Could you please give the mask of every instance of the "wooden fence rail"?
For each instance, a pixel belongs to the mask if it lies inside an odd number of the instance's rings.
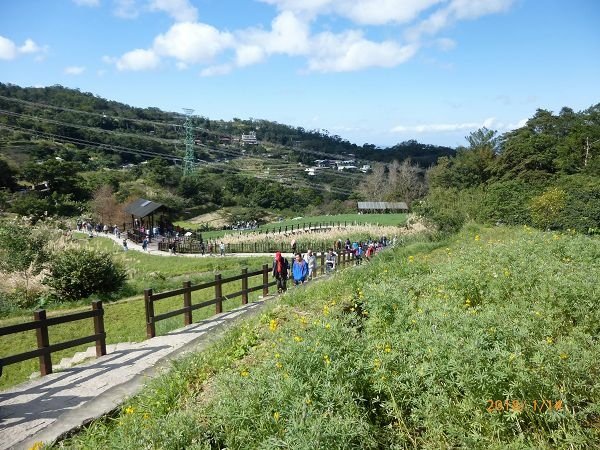
[[[276,280],[269,282],[269,276],[271,269],[268,264],[264,264],[261,269],[249,273],[247,268],[243,268],[240,275],[222,278],[221,274],[215,274],[215,280],[197,285],[192,285],[190,281],[184,281],[182,288],[155,294],[151,288],[144,290],[144,295],[146,322],[146,334],[148,339],[156,337],[156,322],[180,315],[184,316],[183,324],[186,326],[192,324],[192,311],[215,304],[215,314],[220,314],[223,310],[223,302],[241,296],[241,305],[248,304],[248,294],[252,292],[262,290],[263,297],[268,295],[270,287],[276,284]],[[183,307],[178,309],[155,315],[154,308],[154,303],[163,299],[175,297],[183,294]],[[191,292],[214,288],[214,298],[197,304],[192,304]],[[354,252],[344,251],[337,253],[336,266],[342,267],[353,262],[354,258]],[[241,290],[227,295],[223,295],[223,285],[241,280]],[[262,275],[262,283],[249,289],[248,279]],[[320,273],[325,274],[325,252],[321,252],[320,256],[315,255],[320,263]],[[318,276],[319,267],[313,276]]]
[[[13,355],[0,359],[0,376],[2,373],[2,367],[12,364],[39,357],[40,374],[44,376],[52,373],[52,365],[51,354],[61,350],[92,342],[96,342],[96,357],[106,355],[106,334],[104,328],[104,311],[101,301],[93,301],[91,311],[80,312],[57,317],[46,318],[46,310],[41,309],[34,311],[34,321],[2,327],[0,327],[0,336],[13,334],[36,329],[37,337],[37,349]],[[50,345],[49,332],[49,327],[55,325],[86,319],[93,318],[94,328],[94,334],[92,335],[56,344]]]

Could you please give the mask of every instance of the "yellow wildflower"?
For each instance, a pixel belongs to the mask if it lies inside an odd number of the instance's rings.
[[[270,320],[269,328],[271,331],[275,331],[276,330],[278,325],[277,320],[273,319]]]
[[[329,365],[331,361],[329,355],[324,355],[323,358],[325,364],[328,365]]]
[[[34,443],[32,447],[30,447],[30,450],[41,450],[43,447],[44,446],[43,442],[39,441],[38,441]]]
[[[144,419],[149,419],[150,417],[149,413],[144,413],[143,416]]]
[[[242,377],[246,377],[249,376],[249,372],[246,370],[244,370],[240,372],[240,374]]]
[[[277,359],[278,358],[280,358],[280,354],[278,353],[277,353],[273,356]]]
[[[390,353],[391,351],[391,347],[388,343],[388,346],[387,344],[384,350],[386,353]]]
[[[134,408],[130,406],[129,406],[125,409],[125,413],[127,414],[131,414],[134,413]]]
[[[328,306],[324,306],[323,310],[323,314],[326,316],[329,315],[329,310]]]
[[[548,337],[547,336],[546,341],[548,344],[552,344],[554,342],[552,337]]]
[[[283,367],[281,363],[279,362],[277,362],[276,365],[277,368],[280,369]]]
[[[302,340],[302,337],[298,336],[294,336],[294,340],[297,342],[302,342],[303,338]]]
[[[326,329],[330,329],[331,327],[331,326],[328,322],[325,326]]]
[[[559,354],[561,360],[562,359],[566,359],[568,358],[568,354],[563,352]]]
[[[277,410],[275,413],[274,411],[273,417],[276,422],[280,419],[280,414]]]
[[[410,255],[408,258],[409,263],[415,262],[414,261],[414,256]]]

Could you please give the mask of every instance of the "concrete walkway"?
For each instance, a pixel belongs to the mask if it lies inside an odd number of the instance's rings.
[[[201,322],[143,342],[130,344],[118,344],[115,351],[93,361],[55,373],[15,387],[9,390],[0,392],[0,449],[28,449],[36,442],[53,442],[94,419],[103,416],[118,407],[126,398],[136,394],[147,380],[168,369],[170,361],[186,352],[201,350],[224,333],[227,328],[240,318],[259,311],[264,304],[263,300],[212,317]]]

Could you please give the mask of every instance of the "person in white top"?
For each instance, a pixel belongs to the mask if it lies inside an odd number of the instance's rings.
[[[316,276],[317,270],[317,262],[316,255],[313,254],[312,250],[308,249],[306,254],[304,258],[308,266],[309,273],[307,279],[312,279]]]

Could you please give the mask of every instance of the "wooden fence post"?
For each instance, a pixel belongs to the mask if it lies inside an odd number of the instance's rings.
[[[269,268],[268,264],[263,264],[263,298],[267,296],[268,294],[268,282]]]
[[[247,268],[242,268],[242,298],[242,304],[244,305],[248,303],[248,278],[247,274],[248,270]]]
[[[146,313],[146,327],[147,339],[155,337],[156,333],[154,319],[154,312],[152,296],[152,289],[144,289],[144,297]]]
[[[39,326],[36,330],[37,338],[37,345],[38,349],[48,348],[49,344],[48,327],[46,323],[46,310],[41,309],[34,311],[34,320],[39,321]],[[44,376],[52,373],[51,353],[46,353],[39,356],[40,374]]]
[[[95,311],[99,311],[98,315],[94,317],[94,332],[97,336],[99,334],[102,336],[96,340],[96,357],[98,357],[106,355],[106,336],[104,326],[104,312],[103,308],[102,301],[97,300],[92,302],[92,309]]]
[[[215,277],[215,283],[216,281],[215,288],[216,310],[216,314],[218,314],[222,313],[222,289],[221,274],[216,274]]]
[[[320,270],[321,274],[324,274],[325,268],[325,253],[326,252],[322,251],[320,257],[320,261],[321,265]]]
[[[184,281],[183,284],[183,288],[186,289],[183,295],[184,308],[189,308],[184,314],[184,326],[192,324],[193,318],[192,320],[191,301],[192,303],[191,296],[191,281]]]

